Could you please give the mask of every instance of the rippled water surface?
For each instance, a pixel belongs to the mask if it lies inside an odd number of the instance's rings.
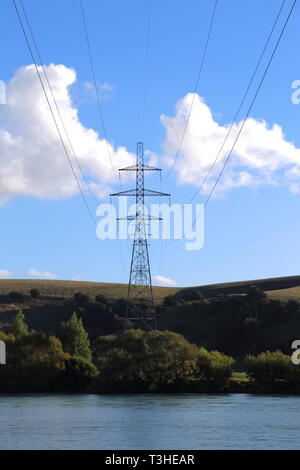
[[[266,396],[239,394],[217,395],[186,395],[46,395],[0,396],[0,449],[183,449],[300,449],[300,396]]]

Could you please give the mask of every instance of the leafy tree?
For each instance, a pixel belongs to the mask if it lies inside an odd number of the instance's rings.
[[[127,300],[124,298],[119,298],[114,301],[114,308],[117,314],[124,314],[125,316],[125,312],[127,304]]]
[[[62,375],[62,387],[64,391],[73,392],[77,392],[81,391],[86,390],[93,380],[97,377],[98,373],[96,366],[89,361],[85,359],[73,356],[65,361],[65,367],[64,371]]]
[[[9,292],[8,296],[10,300],[17,303],[21,303],[24,302],[25,298],[25,297],[21,292],[17,291],[12,291],[10,292]]]
[[[12,334],[18,339],[29,334],[29,329],[27,324],[25,321],[25,317],[21,309],[16,316],[13,324],[11,330],[12,330]]]
[[[296,366],[293,365],[291,361],[291,357],[278,350],[270,352],[271,351],[260,353],[258,356],[248,355],[244,362],[244,366],[250,377],[254,380],[257,385],[270,387],[275,389],[279,385],[287,384],[291,381],[294,382],[295,376]]]
[[[81,305],[87,304],[89,301],[89,296],[80,292],[78,292],[74,294],[73,299],[76,304]]]
[[[137,329],[127,331],[120,336],[112,335],[99,338],[96,342],[95,346],[97,362],[100,372],[96,387],[96,391],[125,392],[130,393],[138,392],[184,390],[192,379],[197,366],[198,348],[190,343],[180,335],[172,332],[164,331],[155,331],[147,332]]]
[[[212,389],[215,390],[223,390],[229,382],[229,380],[232,375],[233,366],[235,361],[231,357],[217,351],[208,351],[204,348],[200,348],[198,355],[197,369],[196,388],[208,390]]]
[[[165,297],[163,301],[163,306],[166,307],[172,307],[176,305],[177,303],[176,299],[173,295],[169,295]]]
[[[149,391],[156,391],[160,390],[164,391],[170,389],[184,389],[193,379],[197,364],[198,348],[194,345],[189,343],[182,335],[167,331],[149,331],[144,338],[144,344],[146,356],[144,364],[144,375]]]
[[[191,294],[190,298],[192,301],[199,300],[203,300],[204,298],[203,294],[200,292],[196,290],[195,290],[191,292]]]
[[[63,351],[61,341],[56,337],[42,333],[34,332],[28,335],[16,339],[12,336],[5,336],[0,331],[0,337],[5,339],[7,346],[8,358],[6,367],[0,367],[0,393],[28,393],[43,392],[74,391],[79,392],[85,390],[98,373],[96,367],[89,361],[85,359],[77,357],[72,357]]]
[[[2,331],[0,331],[0,340],[4,341],[6,343],[15,341],[15,339],[14,335],[10,334],[7,334]]]
[[[266,298],[267,296],[264,291],[263,291],[256,286],[249,286],[247,290],[246,297],[247,301],[251,304],[255,302],[256,301],[260,301]]]
[[[39,298],[40,296],[40,291],[36,288],[32,288],[30,291],[30,296],[35,299]]]
[[[56,391],[60,389],[60,383],[63,371],[65,367],[65,361],[70,357],[63,352],[61,343],[57,338],[41,333],[34,332],[31,334],[19,337],[13,342],[7,343],[7,365],[0,369],[0,392],[9,393],[15,393],[20,392],[24,393],[45,392]]]
[[[108,304],[109,302],[108,298],[105,295],[99,294],[95,296],[96,303],[97,302],[99,302],[103,304]]]
[[[60,337],[65,351],[73,356],[78,356],[78,357],[86,359],[90,361],[92,357],[90,346],[90,342],[88,337],[88,333],[86,332],[81,318],[78,318],[76,312],[73,313],[69,321],[65,322],[62,322],[60,329]]]
[[[203,294],[197,290],[187,290],[187,291],[183,293],[180,297],[182,300],[187,301],[194,301],[203,300],[204,298]]]

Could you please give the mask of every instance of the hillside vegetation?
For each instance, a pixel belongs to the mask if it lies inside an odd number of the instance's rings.
[[[288,355],[291,351],[291,342],[300,337],[300,276],[219,284],[186,288],[154,287],[154,293],[157,302],[156,311],[160,330],[168,330],[181,334],[189,341],[210,350],[216,349],[223,353],[239,358],[249,354],[258,354],[263,351],[280,349]],[[30,329],[56,335],[62,323],[68,321],[74,310],[82,320],[91,341],[100,336],[119,332],[123,330],[126,305],[127,286],[123,284],[95,283],[75,281],[21,280],[0,280],[0,329],[8,333],[17,314],[21,309]],[[131,328],[143,328],[142,324],[132,323]],[[135,308],[143,308],[145,313],[150,307],[146,304]],[[36,290],[39,295],[31,295]]]
[[[252,280],[236,282],[231,282],[189,287],[185,288],[177,287],[153,286],[154,299],[159,303],[166,295],[173,295],[177,293],[180,296],[192,291],[198,291],[208,298],[222,295],[245,294],[248,287],[254,285],[267,293],[270,297],[283,300],[293,299],[300,300],[300,276],[289,276],[276,278]],[[11,291],[18,291],[27,294],[33,288],[38,288],[42,296],[54,298],[55,297],[70,298],[77,292],[81,292],[88,295],[93,296],[101,294],[113,299],[126,297],[128,286],[127,284],[95,282],[58,280],[6,279],[0,279],[0,295],[6,295]]]
[[[68,298],[73,297],[74,293],[81,292],[90,296],[101,294],[113,299],[127,297],[128,284],[107,283],[78,281],[52,280],[11,279],[2,279],[0,282],[0,295],[6,295],[12,291],[18,291],[27,295],[32,288],[37,288],[44,297],[52,297]],[[155,299],[159,302],[167,295],[177,292],[181,288],[175,288],[154,286],[153,291]]]
[[[209,298],[222,295],[245,294],[250,286],[255,286],[267,293],[270,298],[281,300],[287,300],[291,299],[300,300],[300,276],[287,276],[289,277],[284,277],[265,279],[251,280],[247,281],[233,282],[215,284],[191,287],[179,289],[178,294],[179,297],[187,294],[192,291],[197,291],[204,295],[204,297]]]

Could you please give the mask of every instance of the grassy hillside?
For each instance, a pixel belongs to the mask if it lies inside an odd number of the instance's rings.
[[[300,276],[291,276],[287,277],[283,277],[267,279],[262,279],[245,281],[224,283],[190,287],[179,290],[177,295],[180,296],[191,291],[197,290],[202,293],[205,297],[209,298],[222,295],[245,294],[249,286],[256,286],[267,293],[269,297],[280,300],[286,300],[291,299],[300,300]]]
[[[26,317],[26,320],[31,328],[55,333],[61,322],[68,320],[74,308],[72,300],[74,293],[79,292],[88,295],[93,302],[95,296],[101,294],[113,300],[127,297],[127,284],[121,284],[90,282],[76,281],[48,280],[12,279],[0,280],[0,329],[9,326],[13,321],[18,310],[22,309]],[[154,287],[153,291],[156,303],[160,303],[166,295],[175,294],[180,288],[158,287]],[[25,301],[19,304],[9,300],[7,295],[12,291],[18,291],[25,295]],[[30,298],[30,290],[36,288],[40,291],[41,297],[37,299]],[[100,319],[94,322],[96,323],[102,323]],[[97,331],[97,325],[95,325],[95,331]]]
[[[224,295],[242,294],[246,293],[248,287],[254,285],[265,291],[271,298],[283,300],[293,299],[300,300],[300,276],[285,277],[234,282],[197,286],[185,288],[175,287],[164,287],[154,286],[153,289],[155,300],[160,303],[165,296],[177,294],[179,297],[190,291],[198,291],[208,298]],[[71,298],[75,292],[81,292],[92,297],[98,294],[103,294],[112,299],[121,298],[126,298],[127,294],[127,284],[93,282],[75,281],[53,280],[10,279],[2,279],[0,282],[0,295],[5,296],[11,291],[15,290],[28,295],[31,288],[38,288],[42,296],[46,298]]]
[[[286,301],[293,300],[300,302],[300,276],[287,277],[218,284],[186,288],[154,287],[154,293],[157,303],[161,304],[165,296],[171,295],[178,299],[174,308],[158,307],[159,328],[181,333],[189,340],[210,349],[216,348],[226,353],[238,356],[244,351],[249,352],[277,347],[287,351],[300,330],[300,306]],[[12,323],[19,309],[23,310],[29,327],[38,330],[56,333],[61,322],[69,319],[75,309],[82,318],[92,339],[102,334],[108,334],[122,328],[114,316],[124,317],[125,307],[117,307],[118,299],[127,297],[127,284],[118,284],[74,281],[42,280],[0,280],[0,329],[5,329]],[[247,304],[245,293],[249,286],[255,285],[267,293],[268,301],[259,306]],[[206,298],[205,303],[181,300],[195,291],[200,291]],[[89,295],[90,301],[87,305],[78,305],[74,303],[73,296],[77,292]],[[12,291],[19,291],[25,295],[24,301],[18,304],[9,299],[7,294]],[[95,301],[96,294],[102,294],[109,298],[111,307],[105,308]],[[32,299],[29,294],[31,288],[38,288],[41,294],[40,298]]]
[[[52,280],[12,279],[4,279],[0,281],[0,295],[6,295],[11,291],[18,291],[24,294],[29,294],[29,291],[33,288],[37,288],[40,292],[42,296],[50,298],[56,297],[59,298],[71,298],[77,291],[93,297],[98,294],[103,294],[110,298],[126,298],[128,285],[126,284],[92,282],[76,281]],[[159,302],[167,295],[176,293],[181,288],[159,287],[154,286],[153,289],[155,299]]]

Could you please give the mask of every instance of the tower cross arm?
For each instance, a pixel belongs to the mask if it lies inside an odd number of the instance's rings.
[[[129,189],[131,190],[127,190],[115,193],[110,194],[111,197],[116,196],[118,197],[123,196],[136,196],[141,194],[135,189]],[[148,189],[145,188],[143,191],[143,195],[146,196],[153,197],[164,196],[168,196],[169,198],[170,194],[169,193],[165,193]]]
[[[150,216],[139,217],[139,220],[143,220],[147,221],[154,220],[164,220],[160,217],[152,216],[148,215]],[[128,215],[130,216],[121,217],[117,218],[118,221],[123,220],[128,220],[132,221],[137,219],[136,215]]]
[[[134,171],[136,172],[137,170],[150,171],[161,171],[161,169],[159,168],[154,167],[147,165],[144,164],[140,165],[134,165],[123,168],[120,168],[119,171]]]
[[[129,189],[131,190],[127,190],[115,193],[111,193],[110,196],[111,197],[118,196],[116,197],[123,196],[136,196],[136,189]]]

